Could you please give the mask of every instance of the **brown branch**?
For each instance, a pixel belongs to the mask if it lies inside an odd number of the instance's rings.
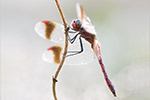
[[[67,29],[67,25],[65,19],[65,18],[62,11],[59,3],[58,0],[55,0],[56,4],[62,19],[64,25],[65,33],[65,43],[64,52],[62,58],[62,59],[56,72],[55,71],[55,75],[53,77],[53,82],[52,86],[53,90],[52,88],[53,92],[53,95],[55,100],[59,100],[57,98],[55,89],[58,75],[62,67],[65,60],[66,54],[67,54],[68,44],[68,38],[67,34],[68,30]]]

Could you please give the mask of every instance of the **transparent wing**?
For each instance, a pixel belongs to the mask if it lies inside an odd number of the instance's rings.
[[[83,52],[79,54],[72,56],[67,57],[65,63],[69,65],[82,65],[90,63],[94,58],[94,53],[91,47],[91,46],[86,40],[82,39],[83,47]],[[74,50],[79,51],[81,50],[79,39],[77,39],[74,44],[69,44],[68,52],[69,51],[76,51]]]
[[[83,41],[83,45],[84,51],[82,53],[72,56],[66,57],[64,64],[67,65],[82,65],[90,63],[95,57],[94,58],[94,54],[90,46],[90,44],[88,44],[85,40],[81,40]],[[54,50],[46,50],[43,55],[43,60],[47,62],[52,63],[59,64],[60,62],[59,63],[60,59],[59,61],[60,58],[61,60],[64,50],[63,48],[61,52],[60,51],[60,56],[59,54],[59,50],[61,49],[57,50],[56,50],[54,54]],[[80,51],[80,46],[78,38],[75,42],[77,43],[73,44],[69,44],[69,46],[68,51]],[[60,47],[60,48],[65,46],[62,45],[58,47]],[[68,52],[67,55],[69,54]],[[57,54],[57,58],[56,56]]]
[[[38,22],[35,26],[35,31],[36,31],[38,35],[45,39],[49,40],[56,43],[64,43],[65,36],[64,33],[64,26],[61,24],[55,22],[49,21],[41,21],[43,22]]]
[[[76,5],[77,16],[79,20],[80,19],[82,23],[82,25],[86,31],[87,31],[92,34],[96,34],[96,32],[94,26],[92,24],[90,19],[86,14],[82,7],[78,2]]]

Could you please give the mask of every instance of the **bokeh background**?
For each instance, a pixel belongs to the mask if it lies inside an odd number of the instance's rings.
[[[87,65],[75,66],[64,66],[60,73],[58,79],[57,88],[57,95],[59,100],[150,100],[150,76],[149,53],[149,18],[150,4],[149,0],[60,0],[61,5],[68,23],[70,23],[76,16],[75,6],[76,2],[80,2],[89,17],[91,18],[92,22],[95,26],[101,46],[102,55],[106,68],[107,72],[115,87],[117,94],[116,98],[112,95],[105,83],[102,72],[96,60]],[[61,19],[55,4],[54,0],[1,0],[0,9],[0,17],[1,47],[0,45],[1,51],[1,97],[0,95],[1,100],[53,100],[51,85],[52,87],[52,76],[55,72],[58,66],[50,63],[43,62],[41,57],[43,53],[46,49],[54,44],[39,37],[34,30],[34,27],[36,23],[42,20],[49,20],[57,22],[62,23]]]

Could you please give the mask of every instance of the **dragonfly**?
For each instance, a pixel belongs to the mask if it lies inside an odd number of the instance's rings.
[[[92,24],[90,19],[86,14],[82,7],[78,2],[76,5],[77,17],[79,18],[72,21],[70,26],[68,25],[67,29],[69,29],[70,30],[66,33],[68,36],[69,46],[65,62],[66,65],[78,65],[87,64],[92,61],[95,56],[97,58],[104,76],[105,81],[113,95],[116,97],[116,93],[113,85],[108,76],[106,72],[105,67],[103,63],[100,48],[100,44],[98,41],[97,35],[93,24]],[[47,49],[44,53],[42,57],[44,61],[52,63],[59,64],[61,60],[62,54],[63,56],[62,50],[63,52],[64,48],[62,48],[65,42],[65,30],[63,25],[56,22],[45,20],[47,21],[42,21],[37,23],[35,26],[35,31],[36,31],[38,35],[47,40],[49,40],[55,43],[56,43],[60,45],[55,45]]]

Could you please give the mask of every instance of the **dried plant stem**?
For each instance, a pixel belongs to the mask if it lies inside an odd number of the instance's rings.
[[[53,82],[52,86],[53,94],[55,100],[59,100],[57,98],[55,89],[58,75],[62,67],[65,60],[66,54],[67,54],[68,44],[68,38],[67,33],[68,29],[67,31],[67,25],[65,19],[65,18],[62,11],[59,3],[58,0],[55,0],[57,6],[63,22],[64,23],[65,35],[65,44],[64,51],[61,62],[60,63],[56,72],[55,71],[55,75],[53,77]]]

